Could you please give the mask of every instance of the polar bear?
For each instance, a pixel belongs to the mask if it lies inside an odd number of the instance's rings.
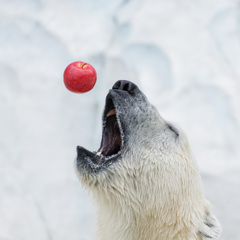
[[[98,208],[98,240],[194,240],[217,239],[221,232],[221,227],[216,217],[212,214],[210,204],[204,196],[199,170],[192,154],[186,137],[181,130],[161,117],[155,107],[149,103],[146,97],[133,82],[118,80],[107,95],[105,108],[103,114],[103,131],[101,145],[98,151],[92,152],[82,147],[77,146],[76,171],[83,186],[90,190]]]

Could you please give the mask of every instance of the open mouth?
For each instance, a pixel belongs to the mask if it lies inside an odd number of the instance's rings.
[[[118,159],[121,154],[123,147],[124,140],[124,136],[120,121],[118,114],[118,108],[115,107],[113,101],[111,94],[108,94],[106,100],[105,109],[103,115],[103,123],[102,138],[100,146],[98,150],[92,152],[80,146],[77,147],[77,157],[76,162],[78,170],[81,172],[86,170],[88,172],[95,173],[101,170],[106,168]]]
[[[99,149],[96,153],[97,156],[102,156],[108,158],[109,158],[116,155],[120,152],[122,145],[122,135],[120,125],[120,123],[117,117],[117,113],[112,100],[111,98],[107,98],[106,103],[103,119],[103,130],[101,144]]]

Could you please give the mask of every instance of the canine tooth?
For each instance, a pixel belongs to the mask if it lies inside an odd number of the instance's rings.
[[[113,109],[111,110],[107,113],[107,117],[111,116],[112,115],[116,114],[116,111],[117,110]]]
[[[95,154],[98,156],[102,155],[101,154],[101,151],[100,151]]]

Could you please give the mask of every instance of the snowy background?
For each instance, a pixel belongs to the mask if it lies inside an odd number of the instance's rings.
[[[223,224],[223,234],[221,239],[234,240],[240,239],[240,96],[240,1],[234,0],[114,0],[57,0],[0,0],[0,236],[0,240],[94,240],[95,218],[95,209],[87,192],[83,190],[74,172],[73,162],[76,155],[75,148],[79,144],[96,151],[100,143],[101,135],[101,115],[104,104],[105,96],[116,80],[127,79],[136,83],[146,94],[151,102],[156,105],[164,118],[175,122],[186,131],[199,164],[207,197],[214,206],[213,210]],[[70,62],[81,60],[91,63],[96,69],[98,74],[97,84],[91,92],[80,95],[71,93],[64,88],[62,76],[65,68]]]

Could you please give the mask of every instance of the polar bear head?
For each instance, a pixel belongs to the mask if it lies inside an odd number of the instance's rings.
[[[220,224],[210,210],[210,204],[204,197],[199,170],[190,150],[187,139],[182,130],[162,118],[155,107],[149,103],[145,95],[131,82],[122,80],[115,83],[107,95],[105,108],[103,114],[103,131],[101,144],[98,151],[92,152],[82,147],[77,147],[76,169],[82,184],[91,191],[98,207],[98,230],[99,240],[168,240],[217,239],[221,231]]]

